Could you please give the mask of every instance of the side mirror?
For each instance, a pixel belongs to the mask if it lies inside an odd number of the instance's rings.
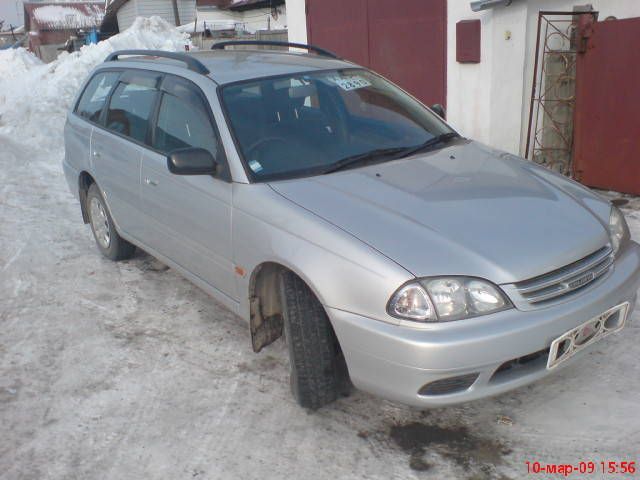
[[[445,109],[441,104],[434,104],[429,108],[435,113],[443,119],[447,118],[446,117],[446,114]]]
[[[168,157],[167,162],[168,168],[171,173],[178,175],[215,175],[218,171],[218,164],[212,154],[207,150],[200,148],[186,148],[173,151]]]

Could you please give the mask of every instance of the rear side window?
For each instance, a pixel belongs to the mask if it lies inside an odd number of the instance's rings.
[[[206,108],[206,101],[195,88],[188,83],[177,79],[171,79],[165,82],[164,90],[159,108],[154,137],[154,148],[168,154],[177,149],[193,147],[207,149],[216,159],[220,149],[217,136]]]
[[[130,137],[141,142],[145,142],[150,117],[158,91],[156,86],[158,78],[143,76],[131,76],[124,81],[120,82],[112,94],[107,113],[106,125],[108,129]]]
[[[96,74],[90,81],[84,91],[76,107],[76,113],[81,116],[93,122],[98,122],[102,110],[109,93],[116,82],[120,74],[119,72],[105,72]]]

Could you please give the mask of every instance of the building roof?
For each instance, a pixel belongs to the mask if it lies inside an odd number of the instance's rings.
[[[35,30],[62,30],[98,27],[102,21],[104,14],[104,4],[95,2],[43,3],[24,3],[24,10],[25,28],[30,31]]]

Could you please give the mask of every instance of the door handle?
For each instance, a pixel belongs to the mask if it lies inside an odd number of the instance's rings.
[[[153,186],[157,186],[158,184],[158,182],[149,178],[145,178],[145,183],[148,185]]]

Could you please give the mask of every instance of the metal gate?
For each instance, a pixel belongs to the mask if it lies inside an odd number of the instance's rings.
[[[576,179],[589,186],[640,195],[640,17],[620,20],[607,20],[595,23],[585,52],[578,55],[576,66],[576,95],[574,128],[573,173]]]
[[[586,49],[586,43],[590,27],[597,18],[597,12],[562,12],[540,11],[538,19],[536,51],[527,136],[526,157],[559,173],[569,175],[572,170],[572,154],[574,135],[574,117],[576,82],[576,65],[578,53]]]
[[[377,71],[398,84],[428,105],[439,103],[445,106],[446,98],[446,0],[405,0],[394,2],[382,0],[306,0],[308,42],[334,51],[341,56]]]

